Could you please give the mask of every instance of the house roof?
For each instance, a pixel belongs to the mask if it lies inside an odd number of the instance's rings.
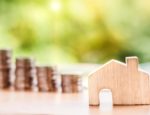
[[[127,67],[127,64],[119,61],[117,60],[111,59],[113,60],[111,60],[99,67],[95,70],[90,73],[89,76],[90,76],[101,69],[113,63],[121,65],[125,67]],[[144,71],[145,70],[139,69],[138,70],[138,71],[146,74],[150,74],[149,73]]]

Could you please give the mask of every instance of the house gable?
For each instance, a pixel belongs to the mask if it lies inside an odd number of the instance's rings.
[[[109,61],[95,70],[89,74],[89,78],[90,77],[94,76],[92,75],[104,69],[105,68],[106,68],[112,65],[116,65],[126,67],[126,64],[122,62],[121,62],[113,59]]]

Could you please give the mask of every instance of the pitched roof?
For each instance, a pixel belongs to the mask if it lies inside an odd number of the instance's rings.
[[[128,66],[124,63],[113,59],[109,61],[98,68],[90,73],[89,76],[90,76],[101,69],[113,63],[115,63],[121,65],[125,67]]]
[[[89,76],[90,76],[95,73],[101,69],[102,69],[107,66],[113,63],[121,65],[125,67],[127,67],[127,64],[119,61],[117,60],[112,59],[112,60],[109,61],[98,68],[90,73]],[[143,73],[149,75],[149,73],[143,70],[138,68],[138,71]]]

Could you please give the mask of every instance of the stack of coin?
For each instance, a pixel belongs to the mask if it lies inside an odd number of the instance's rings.
[[[36,72],[38,87],[39,91],[45,91],[43,92],[50,91],[50,87],[48,83],[49,81],[48,74],[47,70],[48,72],[48,67],[45,67],[40,66],[36,67]]]
[[[16,74],[15,83],[15,89],[18,90],[31,90],[32,88],[32,83],[34,75],[34,61],[32,59],[26,58],[18,58],[16,59],[16,63],[15,76]]]
[[[57,91],[57,89],[56,85],[57,85],[56,81],[53,77],[54,75],[54,71],[52,67],[46,66],[40,66],[36,67],[36,72],[37,76],[38,86],[39,91]]]
[[[61,82],[62,92],[65,93],[76,93],[81,91],[82,90],[82,86],[81,79],[80,75],[72,74],[61,74]]]
[[[10,50],[7,50],[3,49],[5,50],[0,50],[0,89],[7,88],[10,86],[10,82],[11,72],[11,54],[12,54]]]
[[[55,76],[56,68],[52,67],[49,67],[48,71],[48,75],[50,82],[49,80],[50,87],[50,91],[54,92],[58,91],[58,85],[57,87],[58,83],[57,78]]]

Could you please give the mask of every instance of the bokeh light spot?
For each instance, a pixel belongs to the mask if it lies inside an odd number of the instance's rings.
[[[53,1],[51,2],[50,2],[49,6],[50,10],[55,11],[53,12],[57,12],[60,11],[61,7],[61,3],[58,1]]]

